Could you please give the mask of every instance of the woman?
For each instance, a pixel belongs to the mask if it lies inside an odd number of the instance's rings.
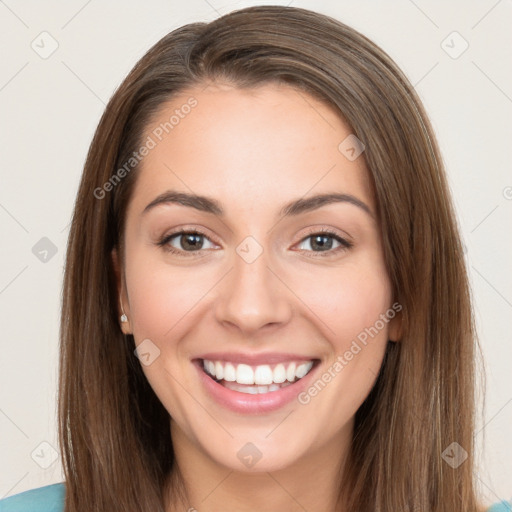
[[[91,145],[76,202],[66,261],[61,331],[59,431],[66,482],[5,499],[0,510],[26,510],[26,500],[53,501],[55,510],[136,511],[383,511],[481,512],[473,475],[475,337],[464,258],[440,155],[430,123],[412,86],[390,58],[366,37],[334,19],[304,9],[261,6],[235,11],[212,22],[187,25],[165,36],[140,60],[109,102]],[[488,510],[509,510],[505,502]]]

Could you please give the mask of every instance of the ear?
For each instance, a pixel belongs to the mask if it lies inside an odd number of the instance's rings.
[[[111,253],[112,263],[115,275],[118,300],[117,305],[118,317],[120,328],[124,334],[132,334],[130,318],[130,312],[126,290],[125,282],[118,252],[116,248],[114,248]],[[122,322],[121,318],[123,311],[127,318],[127,322]]]
[[[393,342],[399,342],[402,337],[402,318],[403,320],[402,312],[402,308],[400,305],[400,310],[396,311],[395,309],[396,315],[389,321],[388,328],[388,339]]]

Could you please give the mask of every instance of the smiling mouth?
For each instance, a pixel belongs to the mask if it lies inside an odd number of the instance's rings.
[[[249,394],[262,394],[276,391],[293,384],[304,378],[319,361],[318,359],[313,359],[309,361],[291,361],[275,364],[254,365],[238,364],[226,361],[214,361],[205,359],[201,359],[200,364],[205,374],[224,387],[239,392]]]

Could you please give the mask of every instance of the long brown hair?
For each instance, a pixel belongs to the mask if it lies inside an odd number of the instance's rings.
[[[218,79],[244,89],[270,83],[284,83],[324,101],[335,109],[365,146],[364,156],[374,187],[387,267],[396,299],[403,307],[402,336],[399,343],[389,343],[382,368],[372,391],[357,412],[352,447],[339,490],[347,509],[359,512],[477,512],[478,508],[474,480],[475,358],[477,345],[464,258],[442,160],[431,125],[415,90],[390,57],[366,37],[335,19],[302,8],[260,6],[234,11],[209,23],[193,23],[172,31],[151,48],[134,67],[108,103],[90,147],[76,201],[67,250],[61,324],[59,403],[59,435],[66,481],[66,512],[164,511],[165,484],[175,459],[169,431],[169,415],[149,385],[134,352],[134,337],[122,335],[119,325],[118,295],[110,251],[121,246],[125,214],[137,173],[136,166],[111,187],[104,186],[141,145],[145,128],[164,102],[190,87]],[[467,453],[467,459],[456,467],[448,462],[444,452],[453,443],[457,453]]]

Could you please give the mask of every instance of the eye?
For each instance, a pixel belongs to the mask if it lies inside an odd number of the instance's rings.
[[[157,244],[167,251],[176,254],[184,256],[196,256],[198,252],[199,252],[210,247],[204,247],[204,241],[207,240],[214,245],[206,235],[206,234],[196,229],[192,230],[186,231],[185,230],[174,232],[163,237]]]
[[[300,245],[308,244],[311,249],[304,250],[308,252],[318,253],[314,257],[321,256],[319,257],[331,256],[352,247],[354,245],[349,241],[342,237],[335,232],[328,229],[317,229],[310,230],[310,234],[301,240]],[[337,243],[338,247],[333,248],[333,244]]]

